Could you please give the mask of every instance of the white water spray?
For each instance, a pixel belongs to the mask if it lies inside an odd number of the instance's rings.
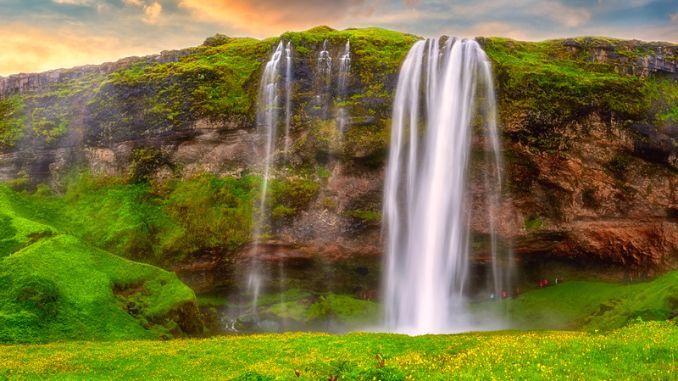
[[[387,330],[417,334],[450,332],[474,328],[468,313],[466,303],[470,274],[469,236],[472,210],[467,180],[473,123],[482,125],[492,158],[488,162],[486,180],[488,198],[485,202],[488,211],[492,278],[491,291],[502,291],[502,271],[498,263],[500,255],[495,230],[495,213],[498,207],[502,167],[496,121],[494,92],[489,61],[476,41],[448,39],[443,47],[437,38],[416,42],[409,52],[401,68],[394,102],[389,161],[386,174],[383,211],[387,250],[385,292],[385,317]]]
[[[291,42],[288,42],[285,49],[286,66],[285,83],[285,127],[284,150],[285,157],[287,155],[289,150],[290,140],[289,134],[290,130],[292,107],[292,85],[293,81],[292,68],[293,63],[292,60],[292,49]]]
[[[327,109],[330,96],[330,92],[332,68],[332,59],[328,50],[328,41],[324,40],[322,49],[319,53],[318,56],[316,72],[316,83],[315,87],[316,91],[316,104],[320,111],[320,116],[322,119],[326,119],[328,115]]]
[[[262,277],[258,255],[259,240],[264,228],[268,224],[269,218],[266,207],[272,163],[278,137],[278,129],[281,104],[281,95],[285,96],[285,143],[287,144],[291,106],[291,45],[288,41],[287,48],[281,41],[277,46],[265,67],[261,79],[257,104],[257,127],[265,137],[265,149],[263,163],[263,176],[259,204],[253,219],[253,228],[252,235],[254,240],[250,254],[251,262],[248,270],[247,283],[248,292],[252,295],[252,309],[256,312],[257,302],[262,284]],[[285,53],[286,63],[285,87],[284,95],[281,90],[281,64],[283,53]]]
[[[337,85],[337,97],[340,102],[344,102],[347,100],[348,90],[348,83],[350,75],[351,62],[350,41],[347,39],[344,50],[339,59],[339,69]],[[340,132],[344,133],[348,124],[349,116],[348,110],[346,108],[343,104],[337,109],[337,127]]]

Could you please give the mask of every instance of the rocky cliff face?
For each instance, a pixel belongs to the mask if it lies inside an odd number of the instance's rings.
[[[562,263],[580,268],[601,267],[634,274],[660,271],[676,266],[678,247],[678,148],[678,74],[676,45],[599,39],[580,39],[527,43],[501,39],[479,39],[494,63],[506,162],[507,180],[501,230],[504,241],[511,242],[524,266]],[[0,179],[21,187],[46,181],[58,190],[68,172],[83,167],[97,175],[158,184],[175,179],[191,179],[204,173],[236,178],[260,172],[264,141],[255,121],[256,99],[261,69],[279,39],[255,40],[216,36],[199,47],[150,57],[127,59],[115,63],[0,79]],[[363,278],[365,290],[374,287],[381,249],[380,230],[381,196],[391,103],[401,60],[417,37],[375,29],[337,31],[319,27],[310,31],[280,36],[294,45],[294,86],[291,155],[275,157],[274,178],[297,179],[311,168],[319,188],[294,213],[271,226],[271,240],[265,243],[272,263],[294,263],[301,269],[350,262],[361,263],[346,269],[347,276],[372,274]],[[228,282],[216,274],[233,274],[249,252],[247,244],[239,249],[204,249],[166,266],[179,270],[197,289],[210,290]],[[318,107],[314,85],[319,47],[328,39],[331,57],[338,57],[347,39],[351,41],[353,57],[347,100]],[[337,134],[335,116],[339,106],[349,110],[351,117],[346,134]],[[481,221],[474,221],[476,256],[482,261],[484,228]],[[483,193],[480,177],[474,177],[472,186],[476,194]]]

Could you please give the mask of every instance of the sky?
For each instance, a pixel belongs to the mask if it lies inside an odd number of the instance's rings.
[[[271,37],[290,30],[305,30],[318,25],[326,25],[336,28],[378,26],[424,36],[454,35],[459,36],[501,36],[524,40],[535,40],[580,36],[602,36],[678,43],[678,0],[372,0],[67,0],[0,0],[0,76],[23,72],[33,72],[110,61],[129,56],[153,54],[161,51],[199,45],[206,37],[219,33],[234,36]]]

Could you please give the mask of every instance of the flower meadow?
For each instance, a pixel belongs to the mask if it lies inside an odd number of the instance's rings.
[[[137,379],[157,380],[184,379],[209,380],[365,380],[534,379],[614,380],[634,379],[655,380],[678,380],[678,328],[674,322],[646,322],[638,321],[622,329],[606,332],[562,331],[507,331],[445,335],[408,336],[391,334],[359,333],[336,335],[321,333],[295,333],[217,337],[206,339],[190,339],[163,341],[68,342],[39,345],[0,345],[0,379],[33,379],[46,377],[56,379]]]

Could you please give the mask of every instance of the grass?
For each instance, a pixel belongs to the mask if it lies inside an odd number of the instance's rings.
[[[500,313],[505,310],[515,327],[527,329],[568,329],[607,330],[619,328],[639,318],[645,320],[667,320],[672,312],[678,310],[678,271],[672,271],[651,281],[628,284],[587,281],[570,281],[562,282],[557,285],[524,293],[518,299],[511,299],[499,304],[482,303],[473,307],[481,313]]]
[[[182,334],[186,332],[199,333],[200,325],[194,293],[173,274],[152,266],[133,262],[113,255],[88,245],[71,235],[61,233],[58,229],[23,216],[20,208],[15,208],[15,196],[5,187],[0,187],[0,217],[3,223],[0,232],[0,342],[39,342],[70,339],[88,339],[97,340],[155,338]]]
[[[604,334],[564,331],[471,333],[455,335],[434,335],[414,337],[390,334],[358,333],[339,335],[297,333],[173,340],[168,342],[148,341],[122,341],[111,343],[83,342],[56,343],[44,345],[0,346],[0,376],[12,379],[36,378],[71,379],[142,379],[313,380],[368,380],[527,379],[675,379],[678,369],[678,328],[672,322],[645,322]]]

